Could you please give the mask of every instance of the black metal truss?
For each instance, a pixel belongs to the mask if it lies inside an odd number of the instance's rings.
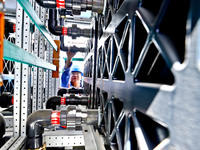
[[[185,59],[185,42],[187,34],[187,23],[191,0],[182,0],[180,8],[180,2],[175,0],[143,0],[139,1],[135,0],[107,0],[106,7],[104,15],[100,15],[97,20],[98,22],[98,28],[96,28],[98,35],[98,44],[93,51],[98,57],[89,58],[85,66],[85,87],[90,93],[93,98],[91,107],[96,108],[100,107],[102,115],[100,127],[102,133],[105,137],[105,145],[113,149],[130,149],[134,150],[141,149],[153,149],[161,145],[165,140],[170,138],[170,132],[167,126],[162,120],[158,120],[146,113],[148,109],[153,102],[161,86],[165,85],[171,87],[175,85],[175,74],[172,68],[173,64],[183,64]],[[91,78],[96,81],[93,84]],[[94,75],[92,68],[96,71]]]

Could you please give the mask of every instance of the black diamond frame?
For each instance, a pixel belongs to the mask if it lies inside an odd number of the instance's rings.
[[[174,64],[184,65],[186,50],[187,26],[192,2],[189,0],[182,0],[180,8],[180,1],[174,0],[107,0],[104,14],[96,17],[96,24],[94,24],[95,36],[98,38],[93,40],[94,46],[91,50],[92,55],[87,59],[85,67],[84,84],[85,88],[91,96],[91,101],[90,108],[100,108],[102,114],[99,128],[101,134],[105,136],[105,144],[107,148],[123,150],[124,149],[138,150],[159,148],[161,145],[165,147],[170,139],[170,131],[168,127],[168,123],[156,118],[147,112],[160,92],[163,85],[171,89],[176,85],[176,81],[177,73],[172,69]],[[176,96],[172,91],[169,95]],[[163,99],[165,98],[165,94],[163,94]]]

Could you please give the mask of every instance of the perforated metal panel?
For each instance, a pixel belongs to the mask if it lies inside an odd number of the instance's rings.
[[[33,91],[32,106],[32,112],[35,112],[37,109],[38,99],[37,94],[38,96],[38,69],[37,67],[33,67]],[[37,57],[38,55],[38,45],[40,41],[39,38],[40,40],[39,35],[40,35],[39,32],[38,28],[35,28],[34,37],[34,53]],[[36,2],[35,6],[35,10],[38,16],[39,16],[40,11],[40,7]]]
[[[44,135],[44,140],[46,143],[46,147],[67,147],[80,146],[84,146],[84,140],[82,131],[65,131],[67,130],[63,131],[59,131],[60,130],[56,131],[50,132],[45,132]]]
[[[16,112],[14,114],[14,136],[16,137],[20,135],[20,115],[21,93],[21,64],[19,63],[15,63],[15,73],[14,90],[14,110],[12,111]],[[23,11],[22,7],[18,4],[17,3],[16,18],[16,42],[15,44],[20,47],[22,46],[22,38],[21,34],[22,30],[22,21]]]
[[[49,70],[49,97],[55,96],[54,95],[54,79],[52,77],[52,72],[53,71]],[[54,48],[50,47],[49,58],[49,62],[52,63],[53,61],[53,49]],[[53,38],[54,38],[54,37],[52,34]]]
[[[43,107],[44,95],[43,97],[44,91],[44,70],[41,68],[39,68],[38,71],[38,98],[37,96],[38,100],[38,108],[36,109],[42,109]],[[40,32],[40,37],[39,52],[39,57],[43,59],[44,59],[45,47],[45,40],[41,33]],[[45,24],[46,14],[46,13],[45,9],[41,7],[40,14],[41,21],[44,25]]]
[[[30,96],[31,92],[29,88],[30,86],[30,69],[28,65],[24,64],[22,64],[22,74],[21,95],[21,106],[20,111],[21,109],[21,116],[20,114],[21,119],[21,123],[20,121],[21,127],[21,136],[25,136],[26,134],[26,123],[28,115],[28,101],[30,101]],[[30,31],[30,21],[29,17],[25,12],[23,18],[25,19],[22,21],[23,25],[22,37],[23,39],[22,44],[22,48],[26,51],[30,52],[32,51],[31,48]]]
[[[45,73],[45,103],[48,99],[50,94],[49,91],[50,87],[49,86],[49,70],[46,70]],[[48,42],[47,44],[46,59],[47,62],[51,62],[49,61],[50,57],[49,59],[50,51],[50,45]]]

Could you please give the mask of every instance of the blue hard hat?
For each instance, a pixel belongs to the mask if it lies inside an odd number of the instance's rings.
[[[76,65],[72,65],[71,70],[71,72],[80,72],[83,77],[83,72],[80,67],[81,66]]]

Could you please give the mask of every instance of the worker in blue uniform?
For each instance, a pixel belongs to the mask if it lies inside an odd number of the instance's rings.
[[[82,78],[83,74],[80,67],[77,65],[73,65],[72,60],[73,56],[74,58],[75,53],[71,52],[67,52],[67,60],[65,61],[64,72],[62,73],[61,80],[61,87],[65,87],[67,88],[72,86],[77,88],[81,88],[82,86]]]

